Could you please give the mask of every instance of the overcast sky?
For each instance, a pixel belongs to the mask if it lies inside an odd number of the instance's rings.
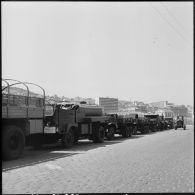
[[[122,100],[143,101],[146,103],[157,101],[166,100],[176,104],[193,105],[193,15],[193,2],[60,2],[51,2],[1,2],[1,7],[2,15],[1,19],[2,35],[2,78],[8,78],[31,82],[41,85],[46,91],[46,95],[55,95],[69,97],[76,97],[76,96],[97,98],[98,97],[109,97],[118,98]]]

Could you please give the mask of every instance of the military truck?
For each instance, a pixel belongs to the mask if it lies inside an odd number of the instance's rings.
[[[186,127],[184,120],[184,116],[177,116],[177,118],[175,120],[174,127],[176,131],[177,129],[178,128],[183,128],[185,131]]]
[[[160,116],[159,114],[159,129],[160,131],[167,130],[168,127],[164,117],[163,115]]]
[[[106,136],[108,140],[112,140],[114,138],[114,134],[118,134],[123,136],[124,137],[130,137],[133,135],[137,135],[138,132],[142,134],[150,133],[149,132],[149,123],[148,119],[144,118],[144,116],[140,114],[136,113],[130,113],[126,114],[107,114],[107,116],[109,116],[107,123],[107,125],[105,135]]]
[[[39,148],[42,144],[56,142],[60,140],[63,147],[71,147],[81,138],[87,138],[97,143],[104,141],[105,126],[107,117],[103,115],[103,111],[101,107],[95,106],[91,106],[61,103],[46,103],[45,90],[37,84],[10,79],[2,79],[3,84],[2,91],[2,145],[3,159],[16,159],[22,155],[25,145],[31,145],[36,148]],[[13,86],[20,85],[24,86],[26,94],[12,94]],[[28,87],[33,85],[41,89],[42,93],[39,97],[33,96]]]
[[[105,130],[105,136],[108,140],[112,140],[114,139],[114,135],[117,134],[122,135],[124,137],[131,137],[131,136],[133,132],[133,119],[131,117],[124,115],[118,114],[114,113],[116,114],[106,114],[107,118],[108,117],[106,121],[107,124]]]
[[[136,135],[139,131],[141,134],[148,134],[150,131],[149,126],[150,122],[149,124],[149,119],[144,117],[144,114],[138,113],[139,114],[135,114],[137,115],[136,118],[134,126],[135,126],[135,130],[134,132]]]
[[[153,132],[159,131],[160,129],[160,119],[158,114],[145,114],[144,116],[147,120],[148,118],[149,124],[149,129]]]

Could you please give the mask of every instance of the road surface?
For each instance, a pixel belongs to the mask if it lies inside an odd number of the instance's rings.
[[[58,144],[44,147],[42,150],[36,151],[31,149],[25,150],[23,157],[17,160],[2,162],[2,191],[4,194],[47,193],[107,193],[158,192],[194,192],[194,127],[188,125],[186,130],[181,129],[175,130],[169,130],[142,135],[134,135],[130,138],[126,138],[117,137],[112,141],[106,141],[100,144],[95,144],[87,140],[80,141],[77,145],[70,149],[66,150],[62,149]]]

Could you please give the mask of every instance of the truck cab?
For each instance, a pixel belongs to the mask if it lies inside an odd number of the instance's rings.
[[[177,129],[178,128],[183,128],[185,131],[186,127],[184,120],[184,116],[177,116],[177,118],[175,120],[174,127],[176,131]]]
[[[165,117],[165,122],[167,129],[173,129],[173,125],[174,127],[173,122],[173,117]]]

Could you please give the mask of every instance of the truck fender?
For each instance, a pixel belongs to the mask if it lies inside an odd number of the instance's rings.
[[[63,128],[60,129],[60,133],[63,134],[67,133],[71,128],[76,129],[74,128],[78,128],[78,124],[76,123],[67,123],[69,124],[64,124]]]
[[[110,127],[114,127],[116,129],[117,128],[116,125],[110,122],[110,123],[107,124],[106,129]]]

